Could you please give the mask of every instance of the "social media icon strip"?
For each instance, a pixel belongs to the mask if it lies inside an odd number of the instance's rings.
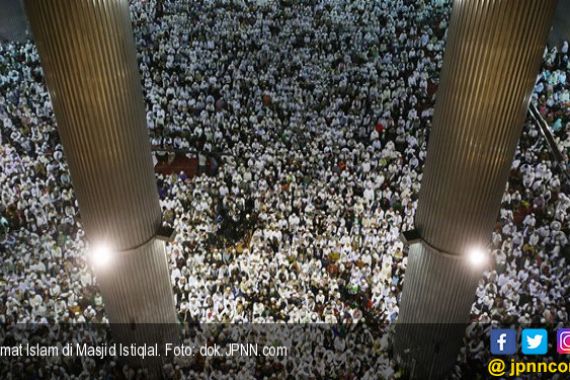
[[[557,352],[560,354],[570,354],[570,328],[561,328],[557,330]]]
[[[491,345],[491,353],[494,355],[512,355],[516,353],[517,347],[517,337],[516,330],[512,329],[492,329],[490,341]]]
[[[545,329],[531,328],[523,329],[521,339],[522,353],[526,355],[545,355],[548,351],[548,333]]]

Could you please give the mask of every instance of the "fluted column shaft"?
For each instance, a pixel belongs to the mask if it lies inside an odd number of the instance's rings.
[[[440,250],[460,255],[474,245],[484,246],[488,241],[496,221],[514,153],[525,119],[531,94],[542,59],[542,55],[557,0],[455,0],[453,7],[431,131],[415,223],[423,239]]]
[[[400,305],[395,349],[412,378],[441,378],[453,364],[463,336],[463,328],[455,328],[467,322],[482,269],[474,267],[467,259],[467,253],[474,247],[485,248],[495,225],[511,164],[524,121],[557,0],[454,0],[448,32],[448,37],[440,80],[415,222],[421,241],[411,246]]]
[[[145,109],[127,0],[24,0],[25,7],[39,52],[60,135],[80,210],[81,222],[92,245],[103,243],[110,247],[114,257],[110,267],[94,268],[110,322],[117,323],[156,323],[175,322],[176,318],[164,242],[154,239],[162,219],[146,124]]]

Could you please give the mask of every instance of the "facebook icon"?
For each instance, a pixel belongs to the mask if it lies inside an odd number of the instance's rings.
[[[516,353],[516,330],[512,329],[493,329],[491,332],[491,353],[494,355],[511,355]]]

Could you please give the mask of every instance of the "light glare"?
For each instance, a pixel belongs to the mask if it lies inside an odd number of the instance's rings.
[[[94,266],[99,268],[106,267],[112,262],[113,256],[111,248],[105,243],[99,243],[92,248],[90,254],[90,260]]]
[[[469,262],[475,267],[480,268],[486,265],[488,261],[488,255],[486,251],[479,247],[476,247],[469,250],[468,255]]]

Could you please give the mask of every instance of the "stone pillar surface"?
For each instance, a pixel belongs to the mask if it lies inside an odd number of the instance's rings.
[[[526,116],[531,94],[541,63],[557,0],[454,0],[453,6],[427,154],[415,222],[421,241],[411,245],[401,300],[396,339],[396,349],[409,373],[415,378],[439,378],[453,366],[465,329],[456,327],[467,322],[482,269],[469,264],[467,253],[474,248],[486,248],[497,219],[511,164]]]

